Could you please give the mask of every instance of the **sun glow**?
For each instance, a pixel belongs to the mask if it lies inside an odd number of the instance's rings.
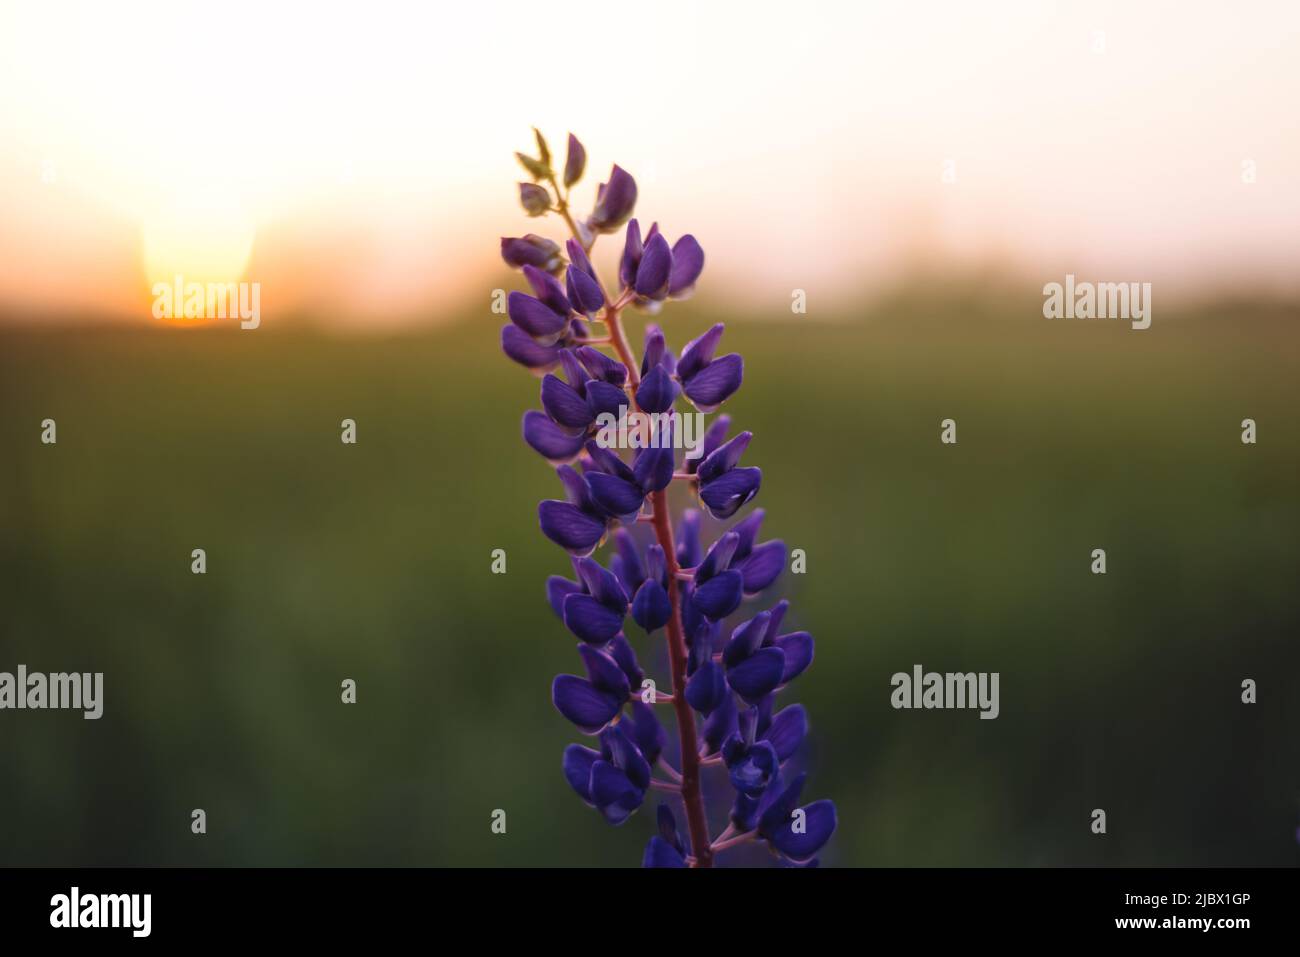
[[[255,224],[237,197],[211,188],[197,187],[145,219],[142,228],[142,248],[145,277],[151,287],[157,283],[172,283],[178,275],[188,282],[211,283],[237,282],[244,276],[251,255],[255,236]]]

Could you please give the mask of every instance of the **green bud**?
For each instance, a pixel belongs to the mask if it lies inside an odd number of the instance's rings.
[[[535,182],[549,178],[551,172],[549,168],[549,164],[517,152],[516,156],[518,160]]]
[[[551,205],[551,199],[549,191],[543,187],[534,183],[519,183],[520,203],[529,216],[534,217],[543,215],[550,211]]]
[[[551,155],[545,138],[535,126],[533,130],[537,144],[540,163],[549,170],[551,165]]]

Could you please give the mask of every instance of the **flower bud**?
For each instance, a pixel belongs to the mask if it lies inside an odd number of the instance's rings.
[[[579,140],[570,132],[568,139],[568,147],[563,178],[564,186],[570,187],[579,181],[585,169],[586,157],[585,149]]]
[[[516,152],[516,158],[533,179],[535,181],[540,181],[549,178],[550,174],[549,164],[528,156],[525,154]]]
[[[519,183],[519,196],[521,205],[531,218],[544,215],[551,209],[551,198],[547,189],[534,183]]]
[[[608,182],[600,186],[595,207],[589,221],[590,227],[598,233],[606,233],[615,231],[630,218],[634,210],[637,197],[637,187],[634,179],[619,166],[614,165]]]
[[[643,254],[643,245],[638,221],[634,218],[627,226],[624,249],[620,261],[620,282],[624,288],[630,288],[634,286],[640,261]]]
[[[549,169],[551,164],[551,154],[547,143],[545,139],[538,129],[534,126],[533,130],[538,148],[539,161],[541,165]]]
[[[635,290],[638,295],[651,300],[661,300],[667,296],[673,259],[670,248],[665,238],[657,233],[647,241],[636,275]]]
[[[566,275],[566,290],[568,298],[575,309],[589,316],[600,310],[605,304],[605,297],[598,282],[574,263],[568,267]]]
[[[520,268],[525,265],[530,265],[550,273],[556,273],[564,263],[557,243],[532,233],[521,237],[501,237],[501,255],[506,264],[513,268]]]

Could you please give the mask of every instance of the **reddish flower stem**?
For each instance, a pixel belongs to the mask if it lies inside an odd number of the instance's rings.
[[[694,714],[683,693],[686,683],[687,651],[681,619],[677,560],[668,509],[666,492],[662,490],[651,494],[655,533],[664,554],[668,568],[668,593],[672,611],[667,627],[668,643],[673,685],[673,706],[676,713],[681,749],[681,791],[686,813],[692,848],[697,867],[712,867],[712,852],[700,783],[700,766]]]
[[[678,564],[666,492],[661,490],[650,495],[652,525],[666,561],[671,615],[666,628],[671,671],[673,704],[678,726],[681,755],[681,792],[696,867],[707,868],[712,866],[713,855],[701,788],[700,762],[694,713],[684,695],[688,651],[681,619],[681,602]],[[628,371],[633,393],[639,383],[639,367],[634,360],[621,325],[619,309],[607,309],[604,317],[614,349]]]
[[[713,854],[701,788],[700,761],[694,712],[685,698],[686,672],[688,654],[681,617],[681,600],[678,576],[679,572],[666,492],[661,490],[651,494],[651,523],[666,560],[671,615],[666,628],[672,680],[672,704],[676,715],[681,753],[681,776],[680,791],[684,806],[695,867],[708,868],[712,866]],[[609,334],[609,343],[628,372],[630,401],[635,408],[635,392],[640,383],[640,367],[634,358],[621,324],[621,309],[627,304],[626,296],[612,302],[606,292],[607,305],[601,316]],[[567,198],[561,197],[559,188],[552,177],[560,211],[576,240],[590,250],[586,242],[568,212]]]

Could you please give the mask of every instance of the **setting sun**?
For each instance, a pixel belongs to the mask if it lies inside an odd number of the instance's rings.
[[[182,276],[186,281],[226,283],[240,281],[251,255],[255,232],[253,220],[234,196],[207,187],[184,196],[145,219],[142,229],[143,268],[149,285],[172,282],[176,276]]]

